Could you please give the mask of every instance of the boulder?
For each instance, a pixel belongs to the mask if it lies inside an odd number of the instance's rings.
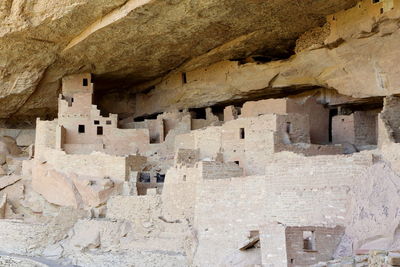
[[[15,140],[11,137],[7,136],[2,136],[4,137],[0,137],[0,143],[5,144],[2,146],[3,148],[2,150],[4,150],[4,145],[7,149],[9,155],[16,156],[22,153],[21,149],[18,146]]]
[[[65,174],[54,169],[50,164],[34,161],[32,169],[32,183],[33,189],[44,197],[48,202],[62,206],[70,206],[78,208],[90,208],[97,207],[106,202],[111,195],[122,192],[122,187],[123,181],[115,182],[108,178],[97,178],[86,176],[80,176],[73,173]]]
[[[52,168],[49,164],[43,163],[36,161],[34,164],[32,171],[33,176],[32,181],[32,186],[34,190],[40,194],[49,202],[57,205],[64,206],[80,207],[81,201],[80,196],[73,183],[65,174],[58,172]]]
[[[20,132],[16,138],[16,142],[18,146],[22,146],[27,147],[34,144],[35,142],[35,130],[33,129],[23,129],[25,130],[20,130]]]
[[[85,206],[92,207],[97,207],[100,205],[105,203],[109,198],[112,194],[122,192],[122,186],[123,182],[113,182],[110,178],[106,178],[100,179],[91,177],[73,176],[73,182],[79,193]]]

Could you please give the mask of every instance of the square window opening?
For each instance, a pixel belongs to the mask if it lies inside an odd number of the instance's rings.
[[[187,77],[186,72],[183,72],[182,75],[182,83],[185,84],[187,83]]]
[[[100,121],[98,120],[94,120],[94,124],[97,125],[101,124],[100,123]]]
[[[151,178],[150,173],[140,173],[139,178],[139,182],[144,183],[149,183],[151,182]]]
[[[240,139],[245,139],[245,129],[244,128],[240,128]]]
[[[112,121],[111,123],[111,120],[107,120],[106,123],[107,125],[111,125]]]
[[[83,86],[86,86],[84,87],[88,86],[88,80],[89,79],[85,78],[83,80]]]
[[[78,133],[85,133],[85,125],[78,125]]]
[[[234,161],[235,164],[240,165],[240,162],[238,161]]]
[[[102,126],[98,126],[97,129],[97,135],[103,135],[103,127]]]
[[[165,174],[163,174],[157,173],[156,176],[156,182],[159,183],[164,183],[165,179]]]
[[[303,250],[306,251],[314,251],[316,250],[315,237],[315,232],[313,231],[303,231]]]

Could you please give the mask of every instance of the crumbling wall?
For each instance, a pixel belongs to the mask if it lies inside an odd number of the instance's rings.
[[[336,144],[347,143],[353,144],[358,146],[375,145],[377,144],[377,113],[361,111],[357,111],[349,115],[344,115],[334,116],[332,120],[332,142]]]
[[[343,151],[341,147],[337,146],[330,146],[310,145],[309,124],[309,119],[307,115],[301,114],[289,114],[285,115],[268,114],[255,117],[241,118],[225,122],[221,127],[209,127],[186,134],[177,136],[175,141],[176,149],[182,148],[187,149],[199,149],[199,159],[208,159],[215,160],[222,155],[223,162],[236,162],[239,166],[243,167],[246,175],[255,175],[264,173],[264,163],[271,154],[285,150],[297,152],[307,155],[338,154]]]
[[[287,113],[297,113],[307,115],[309,119],[308,125],[309,125],[310,142],[314,144],[329,144],[329,109],[325,108],[321,103],[320,95],[324,95],[325,91],[318,91],[316,92],[312,92],[308,95],[307,93],[296,96],[290,97],[288,102]]]
[[[354,114],[356,123],[355,130],[355,135],[356,145],[361,145],[359,146],[368,145],[376,145],[377,143],[377,118],[378,114],[373,112],[355,112]]]
[[[199,150],[185,149],[178,149],[175,156],[174,161],[175,166],[179,166],[194,167],[194,166],[199,160]]]
[[[379,131],[387,131],[386,135],[390,140],[382,140],[383,134],[380,135],[381,142],[392,142],[396,143],[400,142],[400,119],[398,115],[400,112],[400,97],[393,96],[389,96],[384,99],[384,106],[382,111],[380,115],[381,122]]]
[[[286,228],[286,241],[287,255],[289,266],[307,266],[332,259],[333,256],[336,249],[339,244],[344,233],[344,227],[337,226],[333,228],[321,227],[290,227]],[[311,250],[304,249],[303,232],[308,231],[313,232],[315,240],[315,250]]]
[[[308,125],[311,143],[318,144],[325,144],[329,143],[329,110],[320,103],[320,95],[324,93],[320,91],[312,91],[312,92],[286,98],[276,99],[270,99],[246,102],[241,109],[241,118],[250,117],[254,117],[265,114],[278,114],[283,115],[293,113],[303,114],[308,116],[309,120],[306,124]]]
[[[310,143],[310,128],[309,119],[308,115],[292,113],[285,116],[277,116],[276,120],[277,128],[275,134],[275,144],[280,144],[280,143],[284,144],[303,143]]]
[[[273,132],[276,128],[276,115],[271,114],[258,117],[246,118],[229,121],[221,126],[208,127],[204,129],[193,131],[189,134],[177,136],[175,141],[176,149],[180,148],[191,149],[199,149],[199,159],[216,160],[222,153],[224,162],[237,162],[241,167],[245,168],[245,172],[253,172],[264,171],[256,167],[258,162],[262,161],[267,154],[273,152]],[[246,165],[248,161],[255,168],[253,169]]]
[[[207,266],[215,266],[227,255],[238,249],[238,245],[247,235],[249,231],[257,229],[268,221],[279,221],[290,226],[321,225],[327,226],[344,225],[347,212],[348,191],[353,184],[354,177],[372,164],[372,154],[363,152],[349,157],[343,155],[307,157],[285,152],[271,156],[269,161],[265,161],[266,171],[266,176],[251,176],[227,179],[207,180],[197,189],[195,216],[195,226],[198,231],[199,245],[195,259],[195,263]]]
[[[262,258],[263,265],[275,267],[286,266],[309,266],[323,261],[327,261],[331,259],[344,233],[344,227],[339,226],[333,227],[317,227],[313,226],[293,227],[289,227],[281,223],[273,222],[260,227],[260,238]],[[313,244],[313,249],[305,248],[303,232],[308,231],[313,236],[309,239]]]
[[[240,107],[236,107],[232,105],[225,107],[223,113],[224,121],[228,121],[237,119],[239,115],[241,109]]]
[[[39,159],[46,156],[46,152],[48,148],[53,149],[57,148],[56,147],[56,129],[58,124],[58,120],[48,121],[41,121],[39,118],[36,123],[36,127],[35,148],[35,157]]]
[[[201,129],[202,128],[210,126],[217,126],[222,124],[219,119],[218,116],[214,115],[211,108],[209,107],[205,109],[205,113],[206,115],[205,119],[196,119],[192,118],[191,121],[191,130]]]

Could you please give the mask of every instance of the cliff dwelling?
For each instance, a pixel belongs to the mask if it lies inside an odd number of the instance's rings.
[[[0,266],[72,266],[255,267],[383,267],[400,266],[400,75],[400,0],[249,1],[73,0],[3,0],[0,7]]]

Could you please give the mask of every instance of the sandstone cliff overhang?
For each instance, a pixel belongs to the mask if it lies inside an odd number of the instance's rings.
[[[58,91],[60,87],[60,80],[64,75],[74,73],[93,72],[106,88],[123,88],[133,84],[159,77],[184,64],[187,69],[203,66],[222,60],[240,58],[253,54],[262,54],[272,58],[289,55],[297,38],[307,30],[324,24],[326,15],[351,7],[355,4],[356,0],[294,1],[264,1],[256,0],[246,1],[208,0],[204,1],[148,0],[96,0],[50,1],[46,0],[24,1],[4,0],[0,6],[0,118],[5,119],[12,117],[16,118],[55,115]],[[191,61],[200,56],[200,60]]]

